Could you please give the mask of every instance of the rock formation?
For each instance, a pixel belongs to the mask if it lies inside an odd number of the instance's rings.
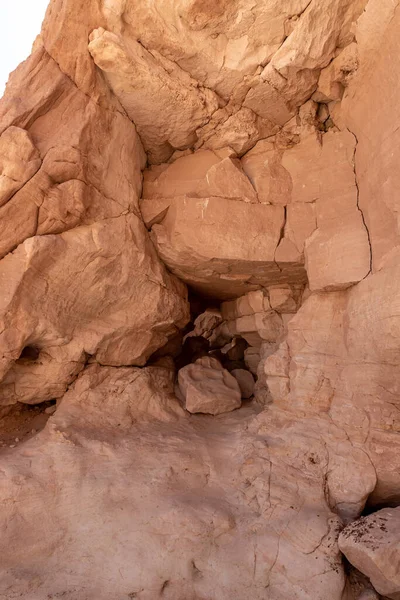
[[[212,357],[205,356],[198,359],[192,364],[186,366],[179,370],[178,378],[179,392],[183,397],[186,410],[192,413],[205,413],[215,415],[231,411],[241,406],[241,390],[238,382],[234,376],[229,373],[221,364],[218,360]]]
[[[400,596],[398,574],[400,482],[400,293],[399,158],[400,126],[397,115],[400,12],[396,3],[376,0],[220,0],[97,0],[52,0],[30,57],[11,74],[0,108],[0,497],[0,599],[129,600],[351,600]],[[394,525],[381,527],[382,515]]]
[[[395,600],[400,599],[400,546],[399,542],[400,532],[400,508],[391,509],[387,508],[366,517],[361,518],[347,526],[341,533],[339,537],[339,547],[352,564],[356,566],[359,570],[368,575],[376,590],[380,593]]]

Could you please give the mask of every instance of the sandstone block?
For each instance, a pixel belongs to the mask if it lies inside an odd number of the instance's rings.
[[[11,126],[6,129],[0,136],[0,207],[7,203],[10,198],[39,170],[42,162],[38,151],[32,142],[28,133],[19,127]]]
[[[159,163],[168,159],[176,148],[190,147],[196,140],[195,130],[206,122],[210,113],[216,110],[218,103],[216,95],[210,90],[201,87],[188,74],[183,72],[170,61],[170,67],[175,72],[173,78],[165,67],[149,51],[136,41],[132,40],[128,44],[117,34],[99,28],[92,31],[90,37],[89,50],[96,64],[103,72],[113,91],[137,126],[145,148],[152,155],[152,162]],[[177,119],[172,116],[178,109],[181,118]],[[133,65],[141,66],[134,69]]]
[[[200,151],[177,158],[171,165],[157,165],[144,172],[143,197],[147,199],[158,198],[173,198],[177,196],[183,196],[199,198],[203,197],[207,198],[211,196],[238,199],[248,202],[258,202],[257,194],[249,180],[243,171],[239,160],[228,157],[222,158],[210,150]]]
[[[234,410],[240,407],[241,403],[241,392],[238,384],[236,380],[216,359],[209,357],[205,357],[197,360],[194,364],[188,365],[180,370],[178,374],[178,378],[180,390],[185,401],[185,409],[192,413],[206,413],[215,415]]]
[[[258,291],[249,292],[245,295],[234,300],[221,303],[221,313],[223,318],[229,321],[244,316],[250,315],[268,310],[270,309],[268,298],[262,290],[256,290]]]
[[[176,327],[182,326],[190,319],[183,284],[171,277],[160,263],[143,225],[136,215],[131,214],[73,230],[59,235],[37,236],[28,240],[0,263],[0,280],[3,293],[0,301],[1,346],[0,375],[4,379],[0,386],[1,403],[36,402],[62,395],[74,374],[83,367],[85,355],[95,356],[99,363],[111,365],[143,365],[152,353],[165,344],[176,331]],[[24,348],[34,346],[38,351],[38,357],[28,360],[19,360]]]
[[[364,574],[370,579],[373,586],[379,593],[394,600],[399,600],[400,596],[400,508],[385,508],[349,524],[341,533],[339,537],[339,547],[351,564]]]
[[[226,299],[242,295],[261,286],[281,282],[301,282],[305,280],[305,272],[301,263],[297,264],[281,262],[279,268],[275,262],[274,257],[284,219],[283,207],[247,203],[221,198],[196,199],[190,198],[176,198],[171,204],[162,223],[154,225],[152,229],[152,238],[162,259],[172,272],[199,291],[215,298]]]

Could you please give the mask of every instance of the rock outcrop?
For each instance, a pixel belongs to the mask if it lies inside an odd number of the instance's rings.
[[[400,272],[398,204],[399,189],[398,59],[400,12],[394,3],[366,0],[219,1],[161,0],[155,2],[52,0],[31,55],[11,76],[0,106],[0,410],[4,435],[0,448],[0,598],[103,600],[111,599],[169,600],[353,600],[377,596],[364,577],[368,576],[379,594],[398,599],[398,506],[400,502]],[[342,552],[361,574],[343,566]],[[39,405],[40,419],[26,414]],[[393,524],[382,527],[382,514]]]
[[[359,208],[354,166],[355,137],[349,131],[321,133],[304,125],[288,127],[292,137],[285,141],[278,136],[260,141],[241,160],[218,156],[215,152],[201,151],[178,158],[171,164],[158,165],[145,174],[141,211],[161,258],[175,274],[200,292],[221,298],[241,295],[247,291],[275,284],[304,284],[308,280],[312,291],[344,289],[366,277],[370,270],[370,249],[367,231]],[[317,104],[312,103],[304,117],[315,114]]]
[[[200,597],[241,598],[251,589],[252,599],[263,600],[267,592],[270,598],[307,597],[319,600],[340,600],[344,579],[339,552],[335,540],[341,522],[326,504],[322,486],[326,464],[322,440],[310,450],[309,437],[301,427],[290,431],[292,443],[289,450],[281,435],[285,420],[284,413],[267,416],[249,407],[215,417],[207,415],[187,415],[174,397],[170,371],[162,368],[120,368],[89,365],[67,393],[44,430],[22,446],[7,450],[2,458],[1,497],[5,502],[0,518],[1,529],[0,548],[4,557],[1,569],[1,593],[31,598],[65,594],[64,597],[108,599],[112,588],[122,597],[183,599]],[[223,573],[223,581],[216,584],[216,573]],[[289,568],[293,576],[288,580],[284,573]]]

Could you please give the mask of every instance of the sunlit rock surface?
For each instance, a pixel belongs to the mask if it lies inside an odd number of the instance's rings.
[[[352,552],[342,538],[366,509],[373,523],[382,511],[396,512],[400,499],[399,161],[398,70],[400,13],[396,4],[370,0],[223,1],[163,0],[159,2],[52,0],[30,57],[12,74],[0,105],[0,415],[4,418],[6,443],[0,439],[0,549],[0,597],[6,600],[107,600],[111,598],[149,600],[355,600],[375,595],[369,584],[355,584],[352,571],[344,568],[341,552],[376,585],[377,592],[396,599],[398,582],[388,567],[387,548],[399,545],[397,527],[376,533],[372,560],[365,548]],[[189,336],[202,336],[208,351],[200,363],[223,364],[213,381],[231,397],[223,412],[205,374],[190,358],[180,371],[189,372],[211,414],[189,410],[187,389],[178,391],[176,367]],[[31,410],[45,401],[51,414],[43,430],[12,436],[13,405]],[[243,398],[233,371],[257,377],[253,398]]]

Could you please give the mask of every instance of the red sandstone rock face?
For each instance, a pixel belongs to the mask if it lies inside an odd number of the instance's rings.
[[[318,0],[205,2],[163,0],[159,2],[52,0],[33,53],[12,75],[0,105],[0,402],[2,414],[15,402],[30,404],[57,399],[57,408],[43,431],[0,451],[0,496],[5,506],[0,516],[1,598],[100,600],[112,598],[212,600],[355,600],[358,596],[342,565],[337,536],[342,526],[358,518],[365,506],[399,505],[400,493],[399,359],[400,355],[398,233],[397,67],[399,10],[376,0]],[[172,358],[166,356],[190,318],[186,285],[212,300],[213,307],[196,318],[194,335],[202,335],[225,356],[242,342],[239,365],[230,365],[233,374],[246,366],[257,376],[255,399],[241,403],[238,381],[209,356],[180,370],[178,397]],[[340,547],[382,592],[397,598],[397,575],[387,568],[383,583],[376,571],[385,555],[385,536],[381,531],[372,556],[341,541]]]

